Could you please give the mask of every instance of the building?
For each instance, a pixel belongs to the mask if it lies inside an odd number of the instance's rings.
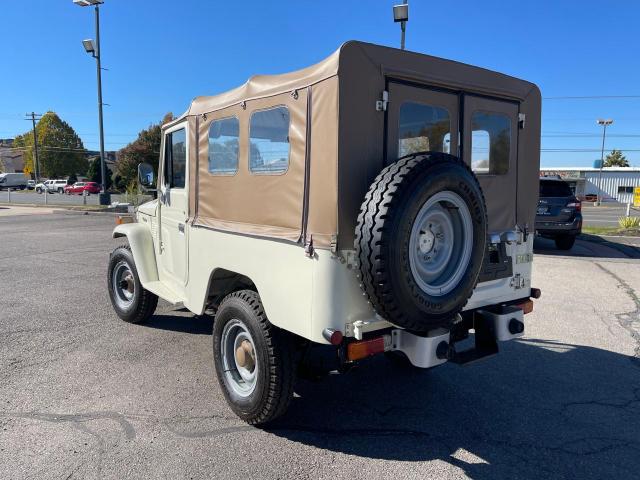
[[[24,164],[23,151],[13,148],[14,139],[0,139],[0,171],[4,173],[19,173],[23,172]]]
[[[640,187],[640,168],[630,167],[606,167],[602,169],[601,191],[599,188],[600,183],[599,179],[600,170],[595,168],[570,167],[554,168],[541,169],[540,176],[558,176],[568,182],[575,196],[583,200],[592,200],[600,193],[603,201],[617,201],[621,203],[633,203],[633,192],[635,187]]]

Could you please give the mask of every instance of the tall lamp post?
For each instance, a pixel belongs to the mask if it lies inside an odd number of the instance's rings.
[[[405,41],[406,23],[408,20],[408,0],[404,0],[402,4],[397,5],[393,6],[394,22],[398,23],[399,21],[401,24],[401,49],[404,50],[405,48]]]
[[[104,205],[109,203],[109,196],[106,191],[106,172],[104,146],[103,109],[101,75],[102,68],[101,67],[100,29],[99,14],[99,6],[105,2],[102,0],[73,0],[73,3],[82,7],[95,6],[95,29],[96,37],[95,42],[91,39],[86,39],[82,41],[85,51],[90,54],[96,59],[97,73],[97,86],[98,102],[99,124],[100,157],[101,167],[101,187],[100,204]]]
[[[602,173],[604,162],[604,152],[606,133],[606,127],[614,123],[612,119],[598,119],[597,124],[603,126],[603,132],[602,145],[600,166],[599,170],[598,187],[597,203],[600,207],[602,200],[602,195],[601,197],[602,187]]]

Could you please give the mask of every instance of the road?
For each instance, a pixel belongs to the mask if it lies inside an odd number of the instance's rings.
[[[582,207],[583,223],[584,225],[597,227],[618,227],[618,219],[621,217],[626,215],[626,205],[606,206],[599,207],[589,206],[584,202]],[[631,216],[640,216],[640,208],[631,208]]]
[[[0,461],[3,479],[110,478],[281,478],[356,479],[389,478],[441,479],[638,478],[640,467],[640,274],[639,261],[613,257],[605,250],[591,250],[598,258],[537,254],[534,264],[534,283],[544,294],[526,320],[526,338],[503,345],[501,355],[464,368],[448,364],[429,371],[399,370],[376,357],[349,374],[332,376],[321,382],[299,381],[287,417],[269,429],[256,429],[240,422],[227,407],[212,370],[211,319],[173,311],[164,303],[147,325],[129,325],[116,318],[108,301],[105,273],[108,256],[116,242],[110,238],[112,219],[108,216],[43,214],[0,217]]]

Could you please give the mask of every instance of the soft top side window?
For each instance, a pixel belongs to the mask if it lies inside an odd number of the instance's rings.
[[[234,175],[238,170],[239,140],[239,121],[237,117],[228,117],[221,119],[212,121],[209,128],[208,172],[215,175]]]
[[[273,108],[253,112],[250,119],[249,160],[249,168],[251,173],[258,174],[283,174],[288,170],[290,150],[289,135],[290,117],[288,108],[284,105]]]

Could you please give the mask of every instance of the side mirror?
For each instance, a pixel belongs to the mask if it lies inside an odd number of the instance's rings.
[[[156,183],[155,174],[153,168],[150,164],[146,163],[140,163],[138,166],[138,180],[140,184],[144,189],[148,190],[155,189]]]

